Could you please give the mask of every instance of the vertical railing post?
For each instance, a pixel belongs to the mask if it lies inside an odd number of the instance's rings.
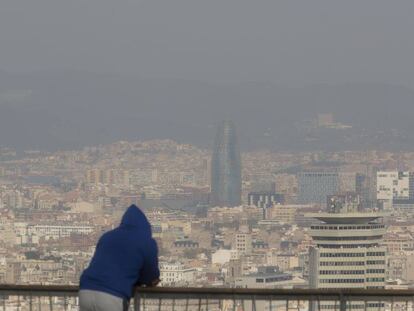
[[[141,298],[139,292],[137,291],[135,291],[134,298],[134,311],[141,311],[141,305],[140,307],[141,302]]]
[[[345,297],[342,293],[339,298],[340,302],[340,311],[346,311],[347,307],[347,302]]]
[[[189,297],[187,296],[186,298],[185,311],[188,311],[189,305]]]
[[[68,308],[67,303],[67,296],[68,295],[64,294],[64,310],[67,311],[67,306]]]
[[[158,300],[158,311],[161,311],[162,305],[162,300],[161,296]]]
[[[29,299],[29,310],[32,311],[33,311],[32,305],[33,303],[32,299],[33,300],[32,292],[30,292]]]
[[[53,307],[52,296],[51,297],[50,292],[48,296],[49,300],[48,298],[49,302],[49,311],[53,311]]]

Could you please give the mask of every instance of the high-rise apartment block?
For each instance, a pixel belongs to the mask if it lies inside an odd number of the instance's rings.
[[[356,195],[357,193],[360,198],[361,204],[364,208],[370,208],[374,207],[374,200],[371,194],[372,192],[371,190],[372,186],[372,178],[366,174],[357,173],[355,176],[355,189]]]
[[[327,196],[336,194],[339,190],[339,176],[337,171],[332,171],[316,170],[314,171],[310,171],[302,172],[298,174],[298,200],[300,204],[308,204],[312,203],[325,204]]]
[[[234,124],[230,121],[225,121],[220,124],[215,141],[211,164],[211,204],[215,206],[230,206],[228,207],[239,206],[241,203],[241,161],[236,132]]]
[[[401,204],[413,202],[414,200],[414,173],[406,171],[378,171],[377,174],[377,200],[380,206],[384,209],[392,208],[393,204],[396,202]]]

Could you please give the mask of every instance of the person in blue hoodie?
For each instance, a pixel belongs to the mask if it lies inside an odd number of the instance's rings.
[[[131,205],[124,214],[120,225],[116,228],[103,234],[99,240],[93,257],[89,265],[82,274],[80,280],[79,302],[81,311],[104,311],[108,310],[117,311],[127,310],[130,298],[132,297],[135,286],[145,285],[146,286],[157,286],[160,274],[158,266],[158,251],[156,242],[152,237],[151,226],[143,212],[136,205]]]

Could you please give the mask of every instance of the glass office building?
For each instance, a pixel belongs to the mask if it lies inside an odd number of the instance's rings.
[[[241,163],[240,152],[235,127],[232,121],[223,121],[219,126],[215,140],[211,166],[211,205],[216,206],[239,206],[241,203]]]

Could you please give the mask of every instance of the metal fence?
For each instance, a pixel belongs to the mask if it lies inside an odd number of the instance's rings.
[[[218,288],[163,288],[138,288],[133,299],[131,299],[130,310],[143,311],[162,311],[166,310],[183,311],[283,311],[323,311],[327,310],[348,311],[356,310],[379,311],[414,311],[414,290],[357,290],[335,289],[324,290],[320,289],[244,289]],[[0,285],[0,311],[20,311],[63,310],[68,311],[79,310],[78,299],[78,288],[71,286],[34,286]]]

